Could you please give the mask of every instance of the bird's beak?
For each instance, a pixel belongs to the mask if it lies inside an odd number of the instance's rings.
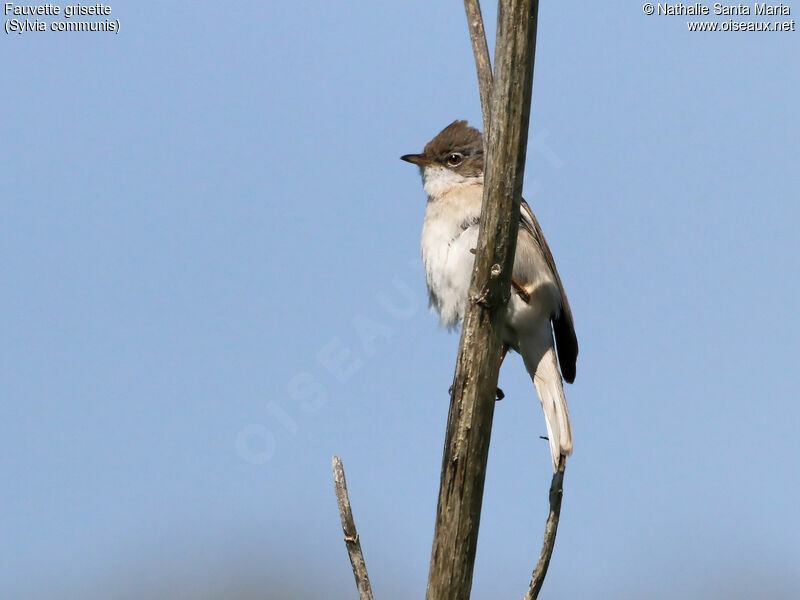
[[[423,167],[431,164],[434,162],[428,157],[423,154],[408,154],[399,157],[404,161]]]

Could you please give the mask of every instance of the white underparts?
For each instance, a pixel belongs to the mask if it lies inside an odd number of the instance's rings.
[[[425,192],[429,198],[438,198],[452,191],[460,186],[479,184],[483,184],[483,175],[472,177],[465,177],[452,170],[445,167],[436,165],[437,166],[427,166],[421,169],[422,173],[423,187]]]
[[[466,178],[442,173],[443,168],[427,167],[423,172],[423,179],[426,191],[432,190],[439,193],[429,196],[423,227],[421,245],[431,306],[439,313],[441,325],[455,327],[463,317],[474,260],[474,255],[469,251],[476,247],[483,186],[479,184],[468,184]]]

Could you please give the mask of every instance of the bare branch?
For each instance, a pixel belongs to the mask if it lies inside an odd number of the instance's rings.
[[[528,593],[524,596],[524,600],[536,600],[543,585],[553,551],[559,522],[563,490],[563,480],[566,460],[563,454],[560,459],[559,468],[553,475],[549,495],[550,510],[545,529],[543,545],[538,562],[534,570]]]
[[[538,1],[534,0],[500,0],[498,8],[498,34],[495,56],[495,80],[491,95],[488,135],[485,179],[480,228],[472,280],[459,348],[447,427],[430,570],[426,600],[466,600],[470,595],[501,352],[500,329],[509,295],[518,228],[530,109]]]
[[[479,0],[464,0],[465,8],[477,72],[484,129],[484,140],[486,144],[490,121],[490,103],[493,83],[492,70],[489,52]]]
[[[354,521],[344,472],[341,460],[338,456],[333,456],[332,463],[336,495],[344,534],[344,538],[349,555],[359,594],[360,600],[373,600],[373,596],[359,538]]]

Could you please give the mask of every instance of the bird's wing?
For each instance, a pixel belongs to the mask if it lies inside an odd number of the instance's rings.
[[[573,383],[576,373],[576,364],[578,352],[578,344],[571,309],[551,252],[540,226],[528,203],[523,198],[521,202],[520,215],[520,235],[530,235],[534,243],[534,247],[538,249],[555,282],[559,294],[560,310],[552,316],[553,327],[562,375],[567,382]],[[517,260],[521,259],[520,252],[520,245],[518,241]],[[528,281],[519,281],[524,286]]]

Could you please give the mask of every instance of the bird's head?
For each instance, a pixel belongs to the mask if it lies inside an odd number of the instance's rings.
[[[400,158],[405,161],[419,166],[425,191],[430,198],[436,198],[459,186],[483,183],[484,156],[482,135],[479,130],[469,126],[465,120],[456,120],[446,127],[427,144],[422,154],[407,154]]]

